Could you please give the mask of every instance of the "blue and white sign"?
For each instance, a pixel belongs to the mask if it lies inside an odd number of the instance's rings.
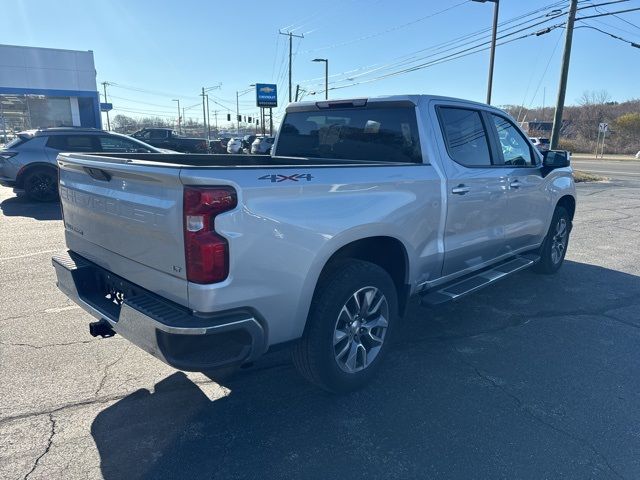
[[[256,84],[256,101],[258,107],[277,107],[277,84]]]
[[[113,108],[113,107],[112,103],[108,103],[102,102],[100,104],[100,111],[103,112],[107,112],[112,110]]]

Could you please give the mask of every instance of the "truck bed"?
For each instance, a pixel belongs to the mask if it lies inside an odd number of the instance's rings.
[[[148,153],[115,153],[106,155],[99,153],[91,153],[87,154],[74,154],[75,158],[80,155],[97,156],[105,158],[131,159],[130,163],[145,162],[160,163],[182,167],[255,168],[289,167],[294,166],[334,166],[383,165],[399,165],[399,162],[387,162],[333,159],[329,158],[283,157],[265,155],[217,154],[170,154]]]

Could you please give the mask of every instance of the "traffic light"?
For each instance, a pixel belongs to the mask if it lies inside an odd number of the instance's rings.
[[[241,115],[237,115],[237,120],[238,122],[242,122],[242,117]]]
[[[252,118],[250,115],[248,118],[248,123],[252,123]]]
[[[227,116],[227,121],[230,122],[231,120],[231,114],[228,113]]]

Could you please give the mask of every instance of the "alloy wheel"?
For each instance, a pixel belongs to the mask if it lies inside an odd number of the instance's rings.
[[[335,359],[340,369],[347,373],[355,373],[368,367],[378,355],[384,342],[388,326],[389,310],[388,302],[382,291],[375,287],[369,286],[358,290],[348,299],[341,309],[335,324],[333,336],[333,344]]]

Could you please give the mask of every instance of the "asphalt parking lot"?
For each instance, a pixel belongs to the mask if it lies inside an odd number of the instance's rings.
[[[365,390],[343,397],[330,396],[305,383],[290,363],[286,352],[276,353],[231,377],[178,372],[117,337],[97,340],[88,334],[89,317],[57,290],[50,257],[65,247],[58,205],[33,204],[0,186],[0,479],[265,478],[519,478],[640,478],[640,178],[630,176],[604,183],[579,185],[578,209],[566,263],[557,276],[547,277],[525,272],[477,294],[429,311],[413,303],[380,376]]]

